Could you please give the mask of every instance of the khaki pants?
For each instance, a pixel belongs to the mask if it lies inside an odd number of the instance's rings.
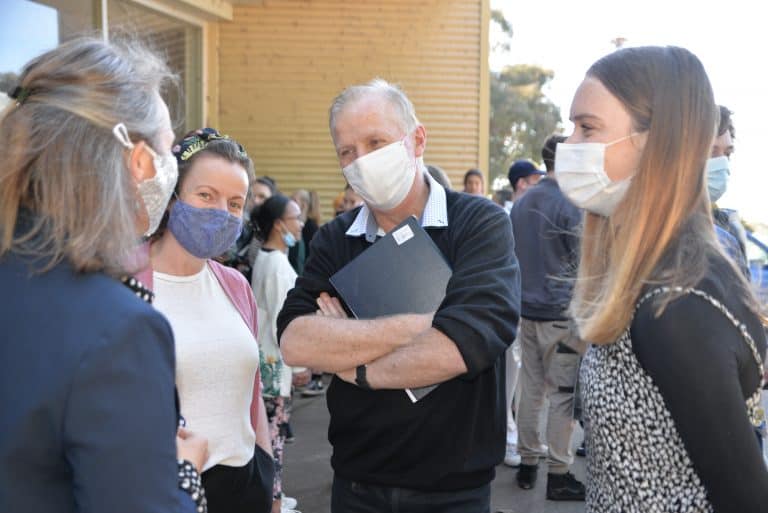
[[[548,472],[558,474],[566,473],[573,460],[571,441],[574,426],[573,411],[574,398],[573,389],[576,381],[580,359],[586,345],[578,338],[576,328],[572,321],[533,321],[521,318],[518,339],[521,346],[522,362],[520,381],[520,401],[517,419],[519,432],[518,448],[523,464],[534,465],[538,463],[538,451],[542,444],[539,422],[541,410],[545,396],[549,398],[549,409],[547,417],[546,442],[549,448],[548,461]]]

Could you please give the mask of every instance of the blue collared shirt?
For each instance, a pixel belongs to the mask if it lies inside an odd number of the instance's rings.
[[[422,172],[426,176],[430,191],[420,222],[422,227],[448,227],[448,221],[446,195],[445,190],[427,171]],[[374,243],[377,237],[382,237],[386,234],[378,225],[372,213],[366,204],[363,204],[354,221],[344,235],[352,237],[364,236],[369,243]]]

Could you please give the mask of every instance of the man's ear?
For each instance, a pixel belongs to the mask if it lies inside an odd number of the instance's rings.
[[[149,151],[146,150],[146,141],[138,141],[132,149],[128,157],[128,168],[136,183],[140,183],[155,176],[156,171],[154,167],[153,159]]]
[[[414,132],[414,138],[415,144],[414,149],[414,153],[416,157],[422,157],[424,153],[426,146],[426,131],[424,125],[418,125]]]

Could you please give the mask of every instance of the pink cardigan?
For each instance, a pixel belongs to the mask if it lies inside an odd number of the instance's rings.
[[[219,282],[228,297],[240,314],[256,340],[258,331],[257,306],[250,286],[245,278],[239,271],[222,265],[212,260],[207,260],[207,264]],[[254,382],[252,403],[250,409],[251,423],[255,433],[257,428],[258,411],[261,404],[262,387],[259,368],[257,370]],[[141,281],[143,285],[153,290],[153,276],[151,264],[135,275]],[[146,244],[147,260],[149,263],[149,245]]]

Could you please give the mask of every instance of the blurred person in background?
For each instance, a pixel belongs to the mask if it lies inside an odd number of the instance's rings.
[[[529,188],[537,184],[546,173],[536,167],[534,163],[529,160],[522,159],[514,162],[510,167],[508,171],[508,178],[511,186],[514,192],[513,198],[513,202],[520,198]]]
[[[516,339],[506,353],[507,431],[507,447],[504,461],[507,466],[518,467],[522,460],[518,450],[518,430],[515,417],[518,409],[520,396],[518,387],[519,371],[521,364],[521,345]],[[512,185],[511,189],[498,191],[499,193],[508,192],[508,199],[502,205],[507,212],[511,212],[514,202],[539,182],[547,174],[537,169],[533,163],[527,160],[518,160],[509,168],[508,179]],[[558,136],[551,136],[545,143],[542,149],[542,156],[549,174],[554,171],[554,152],[556,143],[566,138]],[[545,458],[548,454],[548,447],[543,442],[539,444],[537,452]],[[535,211],[528,215],[536,215]]]
[[[292,198],[301,209],[301,219],[304,224],[301,232],[301,236],[296,244],[289,249],[288,257],[297,275],[302,274],[306,260],[309,258],[311,240],[319,229],[320,217],[319,198],[315,191],[298,190]],[[304,381],[303,376],[305,371],[304,367],[297,367],[297,384],[305,385],[302,390],[302,396],[311,397],[321,395],[324,389],[321,372],[310,372],[311,377],[308,383]],[[284,422],[285,440],[291,443],[294,438],[290,421]],[[289,399],[286,409],[290,415],[291,403]],[[344,199],[346,203],[347,193],[345,189]]]
[[[512,188],[508,186],[506,186],[494,192],[494,196],[493,199],[495,203],[504,208],[508,215],[511,210],[513,203],[514,192]]]
[[[347,212],[355,209],[363,204],[363,200],[361,196],[348,184],[345,187],[342,206],[343,206],[343,212]]]
[[[222,263],[239,270],[250,283],[253,268],[260,246],[260,241],[254,235],[254,228],[250,216],[253,209],[277,192],[276,183],[272,178],[264,176],[254,179],[250,186],[243,217],[243,226],[242,233],[238,238],[234,247],[227,253],[226,258]]]
[[[484,177],[481,171],[477,169],[469,169],[465,174],[463,180],[464,192],[472,195],[483,196],[485,195]]]
[[[521,318],[517,341],[521,355],[519,402],[517,411],[518,445],[521,463],[516,479],[521,488],[530,489],[535,486],[542,447],[546,444],[547,468],[546,498],[550,500],[584,500],[584,485],[568,470],[573,461],[571,439],[575,424],[573,416],[575,396],[575,385],[580,358],[586,345],[578,336],[574,322],[567,311],[572,295],[572,285],[578,260],[578,236],[582,214],[564,195],[555,177],[551,159],[547,159],[548,174],[542,178],[541,173],[529,160],[516,161],[510,168],[509,178],[519,194],[510,213],[515,237],[515,251],[520,262],[522,299]],[[549,403],[545,433],[543,433],[540,419],[545,397]],[[548,139],[550,149],[554,139]],[[530,187],[529,180],[537,183]],[[508,371],[512,369],[508,358]]]
[[[440,166],[434,165],[426,165],[426,167],[431,176],[442,186],[447,190],[452,189],[450,179],[447,174]]]
[[[296,245],[289,249],[288,257],[297,274],[302,274],[305,263],[310,253],[310,244],[312,239],[319,228],[320,222],[320,208],[318,194],[314,191],[309,191],[301,189],[293,194],[292,199],[301,208],[301,219],[304,224],[302,231],[301,236]]]
[[[268,176],[261,176],[256,178],[250,186],[249,207],[249,212],[253,207],[258,206],[264,203],[264,201],[278,192],[276,181],[272,178]]]
[[[346,188],[339,193],[332,201],[332,205],[334,213],[334,217],[335,217],[344,213],[344,199]]]
[[[258,307],[260,326],[258,338],[261,353],[260,365],[263,387],[262,393],[266,407],[275,466],[275,476],[273,492],[273,513],[280,513],[283,498],[282,493],[283,450],[287,436],[293,436],[289,428],[293,377],[292,369],[284,363],[277,340],[276,319],[289,290],[294,287],[297,274],[288,259],[288,252],[300,240],[304,226],[301,210],[298,203],[280,194],[275,194],[254,210],[253,220],[256,230],[256,235],[262,242],[257,266],[253,269],[252,286]]]
[[[235,243],[225,254],[215,258],[222,264],[235,268],[242,273],[248,282],[250,282],[255,255],[258,251],[258,242],[254,240],[252,224],[250,218],[250,212],[254,207],[263,203],[265,199],[273,195],[276,191],[276,186],[274,180],[268,177],[258,177],[251,183],[243,215],[243,227],[240,235]]]
[[[726,106],[718,106],[719,114],[719,120],[717,134],[712,144],[711,155],[706,164],[706,175],[708,192],[712,206],[712,211],[718,239],[726,251],[734,260],[747,277],[750,276],[746,250],[746,232],[736,211],[729,209],[720,209],[716,203],[726,191],[730,177],[730,157],[734,150],[735,129],[732,120],[732,113]]]

